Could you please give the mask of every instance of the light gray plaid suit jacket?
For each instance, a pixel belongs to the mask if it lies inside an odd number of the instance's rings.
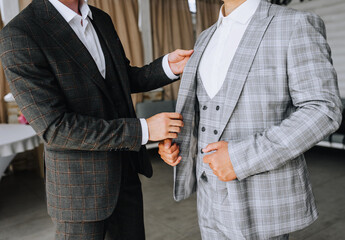
[[[337,76],[332,64],[330,49],[326,41],[324,22],[314,14],[302,12],[271,4],[262,0],[242,40],[229,69],[226,79],[229,83],[223,116],[220,120],[222,126],[219,141],[223,140],[229,142],[229,152],[238,180],[227,183],[230,199],[232,206],[230,210],[237,223],[235,227],[242,229],[244,236],[249,236],[254,232],[263,238],[285,234],[307,226],[317,218],[317,213],[303,153],[338,128],[341,121],[341,105],[337,83]],[[177,201],[187,198],[194,192],[196,187],[195,164],[197,151],[198,107],[196,96],[196,75],[201,57],[216,28],[215,24],[202,33],[196,43],[194,53],[184,71],[177,102],[177,111],[183,115],[185,125],[176,142],[180,145],[182,161],[174,170],[175,177],[174,196]]]

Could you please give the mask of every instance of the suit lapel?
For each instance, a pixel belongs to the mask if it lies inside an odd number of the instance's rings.
[[[52,38],[77,65],[85,72],[86,76],[89,76],[92,80],[102,91],[112,103],[112,99],[108,91],[104,80],[99,72],[99,70],[96,64],[88,50],[80,40],[71,27],[48,0],[34,0],[32,4],[34,8],[35,14],[37,16],[36,20],[43,30],[47,32]]]
[[[248,27],[240,43],[233,60],[229,68],[226,79],[229,82],[226,96],[225,109],[224,109],[220,127],[221,132],[221,136],[226,126],[230,119],[237,104],[241,94],[251,67],[261,42],[268,27],[273,17],[274,16],[268,16],[268,12],[271,5],[265,1],[261,1],[261,2]]]
[[[93,24],[95,24],[103,38],[108,48],[118,74],[120,84],[124,93],[125,98],[131,112],[132,116],[136,113],[134,112],[132,100],[130,94],[127,93],[130,92],[130,88],[128,84],[129,82],[127,71],[127,67],[125,61],[125,56],[123,56],[121,43],[117,34],[110,34],[115,32],[113,26],[108,24],[104,24],[105,20],[103,20],[97,11],[93,11]],[[93,10],[91,6],[89,7]]]
[[[217,24],[213,24],[215,25],[211,26],[209,30],[205,33],[205,37],[204,38],[200,40],[199,46],[195,49],[195,53],[193,54],[195,58],[195,62],[196,66],[199,66],[200,62],[204,52],[205,52],[206,48],[208,45],[217,28]]]
[[[206,48],[213,35],[217,28],[215,24],[209,28],[205,34],[205,36],[201,39],[199,44],[195,47],[194,52],[191,58],[187,64],[184,70],[180,85],[179,95],[177,100],[176,111],[181,113],[183,108],[185,104],[190,104],[189,100],[191,96],[195,96],[196,88],[196,76],[201,59]]]
[[[216,24],[210,28],[199,38],[199,42],[196,44],[193,55],[188,62],[184,70],[181,81],[176,108],[176,112],[181,113],[184,119],[185,127],[181,129],[177,139],[174,140],[181,146],[181,156],[183,156],[183,160],[179,165],[174,168],[174,196],[176,200],[181,200],[189,196],[193,191],[195,183],[195,160],[197,141],[197,124],[198,118],[197,117],[198,105],[196,101],[196,75],[200,61],[205,49],[214,33],[216,29]]]

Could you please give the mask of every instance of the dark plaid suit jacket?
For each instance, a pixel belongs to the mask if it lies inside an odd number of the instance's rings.
[[[34,1],[0,32],[0,46],[1,58],[11,90],[22,112],[45,144],[45,151],[48,212],[54,219],[68,221],[96,221],[106,219],[113,211],[118,197],[121,174],[121,157],[133,161],[137,171],[149,177],[152,175],[152,168],[141,145],[142,135],[140,121],[136,119],[130,94],[154,89],[172,82],[164,73],[160,58],[147,66],[141,68],[131,67],[125,55],[120,41],[109,16],[100,10],[92,7],[93,23],[97,26],[111,53],[126,100],[123,104],[127,105],[132,118],[119,119],[113,100],[93,59],[85,47],[65,20],[47,0],[32,0]]]

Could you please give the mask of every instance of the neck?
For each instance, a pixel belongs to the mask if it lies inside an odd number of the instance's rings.
[[[81,15],[81,14],[79,10],[79,0],[58,0],[62,3],[75,12],[80,15]]]
[[[224,0],[223,14],[225,17],[232,13],[235,9],[245,2],[247,0]]]

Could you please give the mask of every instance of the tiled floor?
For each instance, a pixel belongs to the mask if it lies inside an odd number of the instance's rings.
[[[345,238],[345,151],[320,148],[314,148],[306,154],[314,190],[320,214],[319,219],[309,228],[291,235],[291,240],[341,240]],[[34,173],[26,172],[3,178],[0,183],[0,240],[53,240],[54,228],[49,217],[46,212],[43,182]],[[142,179],[145,205],[146,232],[148,240],[201,240],[197,224],[197,217],[195,203],[195,197],[179,203],[174,202],[172,198],[172,169],[159,160],[154,150],[150,152],[154,168],[154,177],[150,179]]]

